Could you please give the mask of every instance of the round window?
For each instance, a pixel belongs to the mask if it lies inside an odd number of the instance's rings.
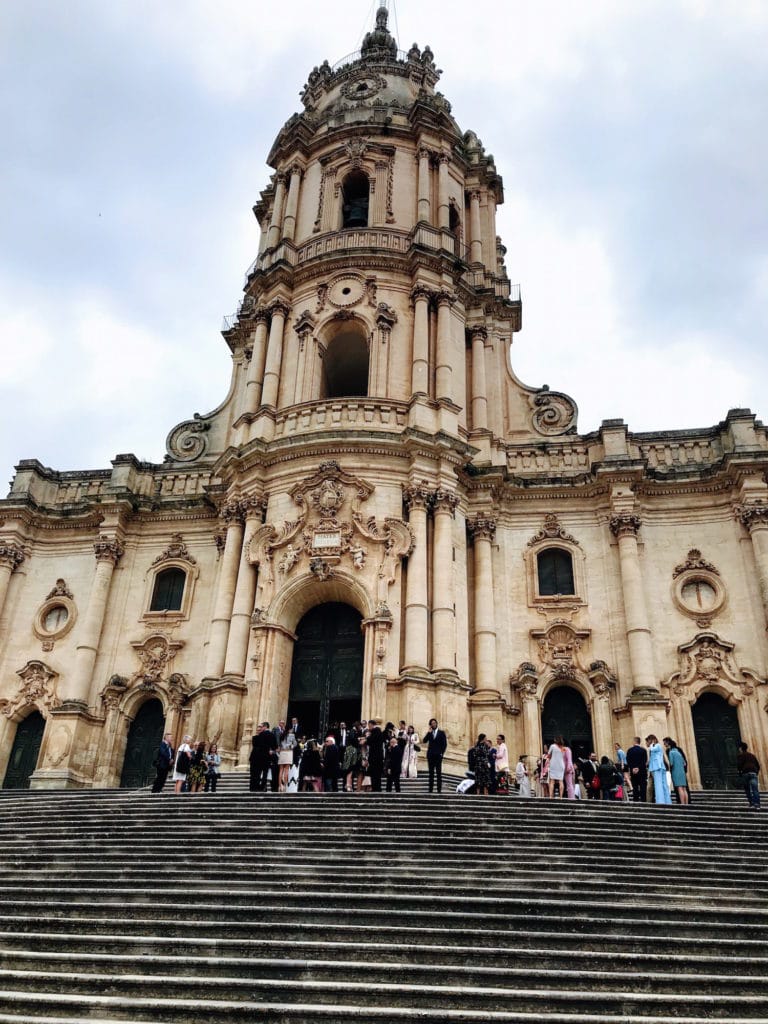
[[[63,605],[53,605],[45,614],[43,618],[43,627],[46,632],[54,633],[61,629],[67,622],[69,618],[69,610]]]
[[[718,595],[716,589],[707,581],[700,579],[692,579],[685,583],[681,590],[681,597],[684,604],[692,611],[705,613],[714,609],[718,602]]]

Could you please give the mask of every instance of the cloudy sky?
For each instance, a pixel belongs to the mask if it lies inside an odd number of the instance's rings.
[[[160,462],[169,428],[194,412],[208,412],[225,396],[229,378],[228,351],[218,332],[222,315],[233,311],[259,238],[250,209],[269,177],[264,158],[283,121],[301,106],[297,95],[311,66],[357,49],[374,6],[367,0],[286,0],[3,0],[0,4],[0,118],[2,125],[0,253],[0,491],[20,458],[35,457],[56,469],[104,468],[119,451]],[[441,85],[462,128],[477,131],[504,177],[506,200],[498,218],[511,278],[523,286],[524,327],[513,348],[513,365],[524,382],[569,392],[580,406],[580,430],[595,429],[603,418],[622,416],[635,431],[714,425],[733,406],[746,406],[768,418],[768,202],[768,5],[761,0],[487,1],[480,7],[436,0],[398,0],[396,15],[400,46],[430,43],[444,72]]]

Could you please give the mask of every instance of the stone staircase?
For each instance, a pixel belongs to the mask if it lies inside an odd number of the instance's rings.
[[[689,808],[424,794],[415,783],[402,795],[285,796],[229,791],[206,795],[150,795],[147,791],[11,792],[0,793],[0,1023],[128,1021],[259,1022],[409,1022],[638,1024],[764,1021],[768,1015],[768,829],[762,813],[749,812],[743,794],[705,795]]]

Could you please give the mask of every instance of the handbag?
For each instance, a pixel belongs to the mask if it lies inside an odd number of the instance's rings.
[[[176,767],[177,774],[185,775],[188,773],[191,765],[191,760],[189,755],[186,751],[182,751],[177,758]]]
[[[421,746],[417,743],[413,745],[413,748],[415,752],[420,752],[421,750]]]

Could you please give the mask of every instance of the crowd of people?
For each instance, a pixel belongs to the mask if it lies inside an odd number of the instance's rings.
[[[415,779],[418,774],[419,754],[424,751],[428,768],[430,791],[442,789],[442,761],[447,745],[445,733],[432,718],[427,731],[421,739],[412,724],[387,722],[382,728],[376,721],[355,722],[350,726],[343,722],[333,724],[322,742],[304,736],[296,718],[288,724],[282,721],[272,729],[267,721],[260,724],[253,738],[250,759],[250,788],[254,791],[264,791],[270,788],[279,792],[311,791],[316,792],[381,792],[385,784],[387,792],[401,792],[401,779]]]
[[[421,752],[426,759],[429,792],[442,792],[442,766],[448,739],[434,717],[421,738],[412,724],[387,722],[383,728],[375,721],[333,724],[322,742],[305,736],[296,717],[288,724],[282,720],[272,729],[267,721],[260,724],[253,737],[250,758],[250,787],[251,791],[312,792],[401,792],[401,779],[417,779]],[[520,754],[513,773],[504,734],[497,734],[495,742],[482,732],[467,753],[468,771],[457,791],[482,795],[506,795],[515,790],[522,798],[536,796],[546,799],[576,799],[672,803],[672,795],[680,805],[689,805],[688,764],[684,751],[670,736],[660,742],[654,734],[647,735],[644,746],[639,736],[625,752],[619,743],[614,743],[614,755],[575,757],[564,737],[558,736],[542,753],[531,772],[527,754]],[[162,791],[172,766],[175,792],[215,792],[222,765],[217,745],[194,740],[188,734],[175,752],[169,734],[165,735],[159,749],[152,792]],[[760,765],[745,743],[741,743],[736,766],[751,808],[760,809],[759,779]]]

